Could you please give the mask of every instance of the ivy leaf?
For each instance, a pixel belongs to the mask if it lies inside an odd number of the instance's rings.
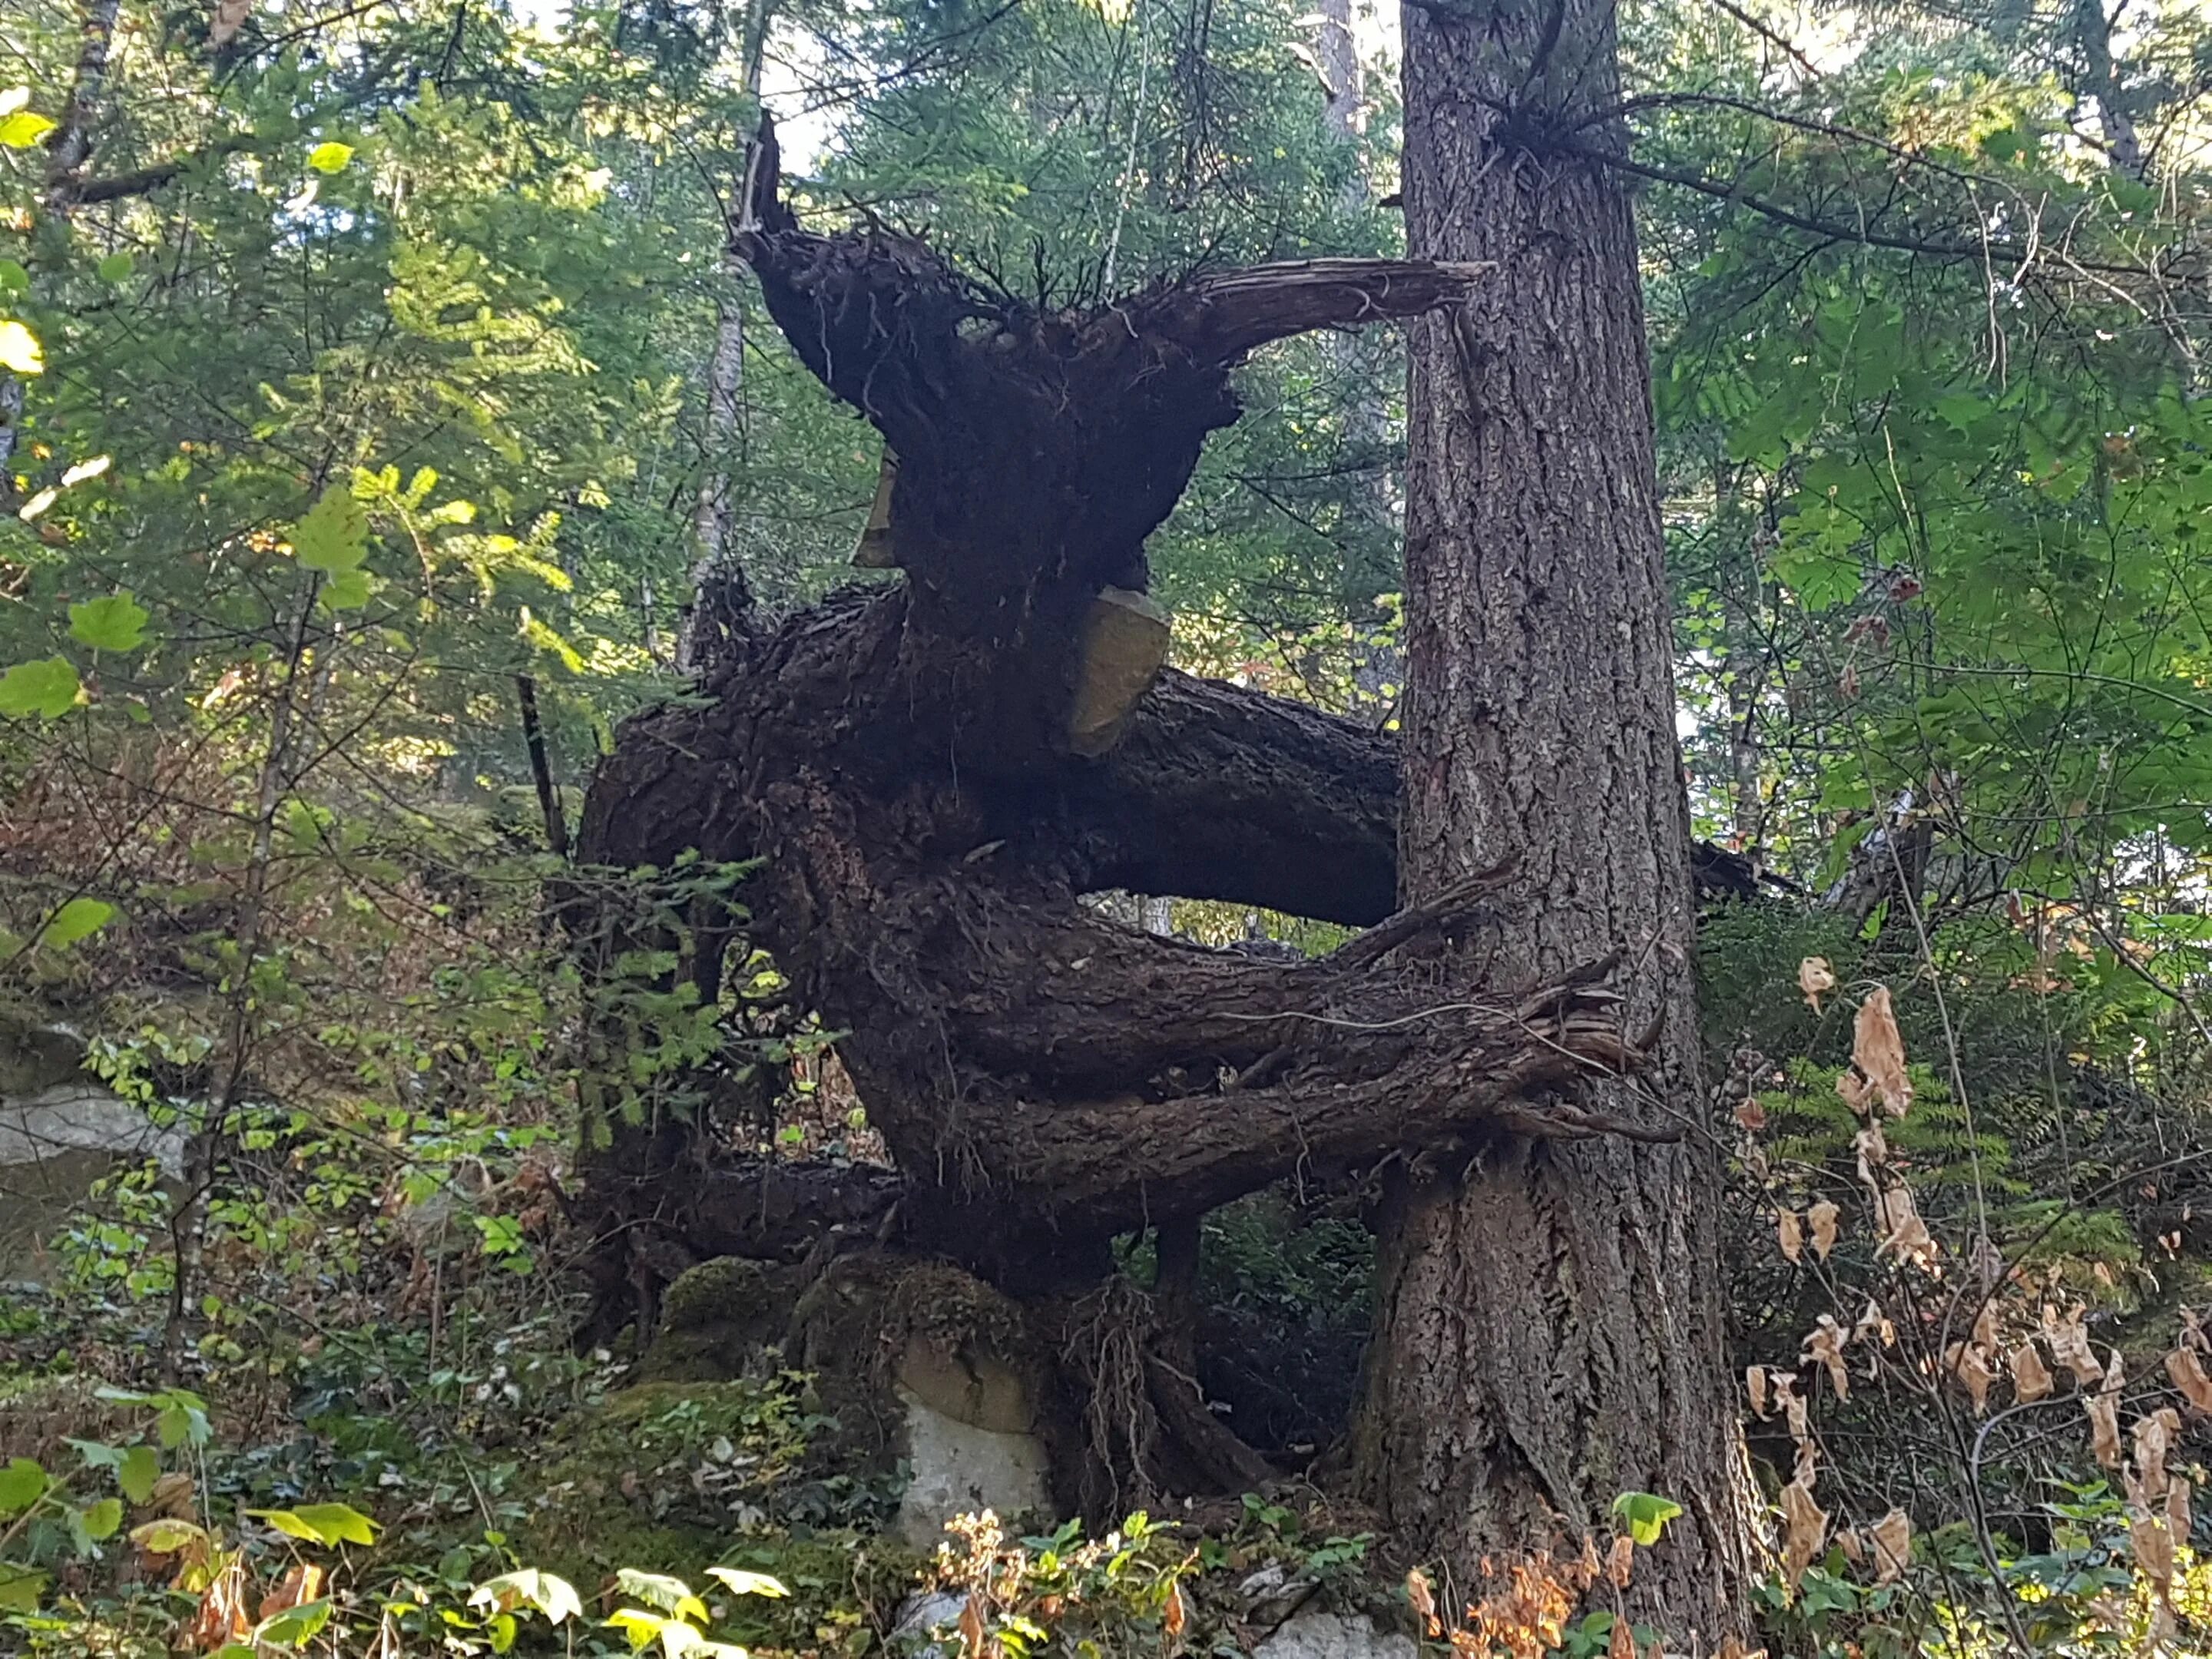
[[[303,567],[333,574],[355,569],[366,557],[368,525],[366,513],[346,486],[332,484],[296,526],[291,537],[296,558]]]
[[[1681,1505],[1668,1498],[1648,1492],[1632,1492],[1620,1494],[1613,1502],[1613,1512],[1626,1520],[1632,1538],[1637,1545],[1648,1548],[1658,1543],[1667,1523],[1684,1512]]]
[[[114,907],[105,902],[82,896],[70,899],[57,910],[40,935],[40,944],[49,949],[64,949],[98,931],[115,916]]]
[[[76,668],[65,659],[58,656],[16,665],[0,676],[0,716],[20,719],[36,714],[48,720],[57,720],[74,708],[82,687]]]
[[[307,165],[317,172],[328,175],[343,171],[349,163],[355,153],[354,147],[338,141],[327,141],[318,145],[308,154]]]
[[[71,605],[70,611],[71,634],[77,641],[97,650],[124,652],[134,650],[144,641],[144,627],[150,612],[136,603],[128,589],[109,596]]]
[[[17,320],[0,321],[0,367],[21,374],[36,374],[43,372],[45,365],[42,348],[38,339],[25,325]]]
[[[27,109],[19,109],[0,118],[0,146],[18,149],[29,148],[57,125],[52,119]]]

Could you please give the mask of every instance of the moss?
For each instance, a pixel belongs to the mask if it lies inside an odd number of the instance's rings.
[[[662,1326],[639,1365],[639,1376],[648,1382],[708,1382],[731,1380],[763,1370],[765,1351],[781,1341],[787,1326],[790,1269],[737,1257],[720,1257],[684,1272],[669,1287],[662,1304]]]

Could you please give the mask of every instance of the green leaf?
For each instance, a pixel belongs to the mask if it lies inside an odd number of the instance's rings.
[[[71,634],[78,641],[97,650],[124,652],[136,650],[144,641],[144,628],[150,612],[137,604],[127,588],[112,595],[71,605],[70,611]]]
[[[707,1568],[709,1575],[738,1595],[755,1595],[773,1598],[785,1597],[790,1594],[788,1589],[777,1578],[767,1574],[717,1565]]]
[[[349,163],[355,153],[354,147],[337,141],[327,141],[318,145],[308,154],[307,165],[315,171],[326,174],[334,174],[343,170]]]
[[[11,258],[0,258],[0,293],[21,293],[28,291],[30,285],[29,273],[20,262]]]
[[[54,129],[57,124],[52,119],[27,109],[19,109],[0,119],[0,146],[19,149],[28,148]]]
[[[256,1644],[285,1644],[295,1648],[303,1647],[325,1627],[331,1615],[331,1603],[326,1599],[301,1603],[283,1610],[260,1622],[253,1633]]]
[[[375,1523],[368,1516],[345,1504],[328,1503],[283,1510],[248,1510],[246,1515],[262,1520],[288,1536],[331,1547],[345,1541],[371,1546],[375,1540]]]
[[[328,573],[351,571],[366,558],[368,526],[366,513],[345,485],[331,485],[296,526],[291,537],[296,558],[303,567]]]
[[[135,270],[135,259],[129,252],[117,252],[100,259],[95,267],[97,274],[101,280],[112,283],[119,283],[128,279]]]
[[[106,902],[81,896],[65,902],[46,923],[40,936],[40,945],[49,949],[64,949],[98,931],[115,916],[114,907]]]
[[[36,1611],[44,1589],[49,1580],[49,1574],[14,1563],[0,1561],[0,1613],[31,1613]]]
[[[160,1460],[152,1448],[136,1444],[125,1453],[117,1471],[118,1487],[132,1504],[144,1504],[150,1496],[160,1473]]]
[[[42,1466],[33,1459],[16,1457],[0,1471],[0,1516],[16,1515],[31,1507],[48,1490],[49,1480]]]
[[[25,325],[17,320],[0,321],[0,366],[16,374],[28,375],[42,373],[45,368],[42,348],[38,339]]]
[[[1667,1522],[1684,1513],[1682,1505],[1665,1498],[1646,1492],[1632,1492],[1621,1493],[1613,1502],[1613,1512],[1626,1521],[1631,1536],[1636,1544],[1648,1548],[1658,1543]]]
[[[75,706],[82,686],[76,668],[65,658],[53,657],[16,665],[0,676],[0,716],[21,719],[35,713],[49,720],[59,719]]]
[[[367,569],[356,568],[334,573],[326,576],[319,590],[319,599],[322,605],[331,611],[359,608],[367,604],[373,592],[374,580]]]
[[[86,1534],[95,1541],[104,1540],[112,1536],[119,1528],[124,1517],[124,1504],[118,1498],[106,1498],[86,1507],[82,1513],[82,1523]]]

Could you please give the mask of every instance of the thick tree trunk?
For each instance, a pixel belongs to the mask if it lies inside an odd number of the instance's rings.
[[[1688,823],[1674,731],[1669,641],[1637,252],[1629,200],[1604,167],[1544,152],[1547,131],[1624,139],[1614,122],[1574,125],[1619,100],[1613,0],[1473,0],[1406,10],[1406,204],[1411,246],[1426,256],[1495,261],[1498,272],[1457,314],[1413,324],[1407,553],[1408,676],[1401,890],[1417,900],[1500,858],[1521,862],[1521,902],[1494,934],[1486,971],[1536,978],[1612,948],[1650,965],[1632,992],[1631,1024],[1657,1021],[1656,1066],[1640,1080],[1595,1081],[1587,1097],[1610,1115],[1656,1127],[1702,1116],[1692,978]],[[1377,1317],[1353,1449],[1364,1490],[1407,1545],[1441,1553],[1463,1589],[1481,1556],[1517,1557],[1556,1533],[1599,1529],[1620,1492],[1654,1491],[1686,1508],[1638,1569],[1629,1604],[1686,1651],[1736,1628],[1749,1576],[1750,1498],[1725,1358],[1710,1141],[1534,1140],[1500,1132],[1470,1159],[1439,1157],[1406,1169],[1382,1215]]]

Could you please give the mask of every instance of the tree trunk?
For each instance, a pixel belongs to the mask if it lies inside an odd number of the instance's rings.
[[[1594,1079],[1585,1097],[1608,1115],[1656,1127],[1703,1117],[1693,989],[1687,817],[1674,728],[1670,647],[1637,249],[1628,198],[1604,167],[1545,151],[1547,131],[1625,144],[1618,122],[1592,116],[1620,101],[1613,0],[1478,0],[1405,12],[1406,205],[1410,246],[1422,256],[1495,262],[1497,273],[1458,313],[1413,324],[1407,543],[1408,681],[1400,891],[1417,901],[1498,860],[1516,859],[1525,878],[1485,945],[1487,973],[1531,981],[1613,949],[1649,967],[1631,989],[1630,1028],[1656,1024],[1656,1066],[1641,1081]],[[1471,1158],[1436,1157],[1402,1168],[1381,1215],[1377,1316],[1353,1450],[1358,1481],[1401,1540],[1443,1556],[1463,1591],[1480,1557],[1521,1557],[1547,1539],[1604,1528],[1617,1494],[1652,1491],[1686,1506],[1656,1550],[1640,1557],[1629,1607],[1684,1650],[1737,1629],[1750,1573],[1751,1500],[1725,1355],[1711,1142],[1695,1133],[1674,1145],[1610,1137],[1568,1144],[1496,1132]]]

